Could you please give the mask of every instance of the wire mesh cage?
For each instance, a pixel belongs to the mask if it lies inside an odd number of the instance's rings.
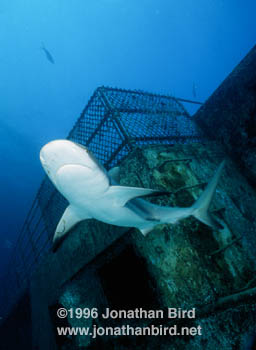
[[[197,142],[202,141],[204,137],[183,106],[181,102],[194,102],[171,97],[137,91],[117,89],[113,88],[99,87],[93,94],[67,138],[88,147],[95,155],[98,160],[108,169],[116,165],[130,152],[136,147],[151,144],[169,144]],[[65,198],[55,190],[49,179],[45,178],[40,187],[21,231],[5,276],[2,282],[1,297],[5,302],[1,304],[1,314],[5,316],[27,287],[31,274],[41,258],[51,248],[51,241],[57,224],[67,205]]]

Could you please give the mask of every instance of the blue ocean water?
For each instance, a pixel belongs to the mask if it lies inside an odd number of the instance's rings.
[[[67,0],[11,0],[0,0],[0,156],[1,162],[0,183],[1,213],[0,276],[4,273],[7,263],[21,227],[43,176],[38,156],[40,148],[48,141],[66,136],[96,87],[104,85],[109,86],[142,90],[173,95],[179,97],[204,101],[216,88],[246,54],[255,43],[256,35],[255,19],[256,7],[255,1],[229,0],[181,0],[177,1],[161,0],[78,0],[71,2]]]

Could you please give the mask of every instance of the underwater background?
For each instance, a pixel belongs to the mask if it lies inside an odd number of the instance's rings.
[[[77,0],[73,2],[62,0],[33,0],[1,0],[0,5],[0,102],[1,211],[2,220],[0,254],[1,258],[0,273],[3,273],[13,246],[43,175],[38,156],[40,148],[48,141],[66,136],[95,88],[102,85],[125,88],[139,89],[202,101],[208,97],[255,43],[256,33],[255,19],[256,3],[252,0],[245,1],[235,0],[183,0],[179,1],[157,0]],[[55,64],[50,63],[42,49],[42,42],[53,56]]]

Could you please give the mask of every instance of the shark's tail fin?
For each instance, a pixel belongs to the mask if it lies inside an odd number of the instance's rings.
[[[209,183],[204,191],[192,207],[193,210],[192,215],[202,222],[210,226],[214,229],[219,229],[223,227],[211,216],[211,215],[208,210],[215,192],[222,170],[225,164],[225,161],[223,161],[218,168],[215,174]]]

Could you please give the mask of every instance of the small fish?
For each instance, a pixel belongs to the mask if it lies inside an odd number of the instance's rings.
[[[56,250],[66,234],[75,224],[83,220],[93,218],[103,222],[118,226],[127,227],[135,227],[139,229],[144,236],[153,229],[156,225],[165,223],[174,224],[180,220],[192,215],[204,223],[216,229],[221,228],[220,224],[212,217],[208,210],[215,192],[216,187],[221,174],[224,163],[223,161],[204,191],[191,207],[184,208],[174,207],[163,207],[149,202],[138,197],[142,197],[163,194],[163,192],[151,189],[122,186],[118,184],[119,178],[119,167],[114,168],[107,172],[103,167],[95,158],[88,149],[83,146],[68,140],[55,140],[45,145],[40,152],[40,160],[43,167],[48,176],[60,193],[68,200],[70,204],[65,211],[57,226],[53,240],[53,250]]]
[[[45,47],[43,43],[42,42],[42,46],[41,48],[45,53],[46,57],[50,63],[51,62],[53,64],[55,64],[55,62],[51,54]]]

